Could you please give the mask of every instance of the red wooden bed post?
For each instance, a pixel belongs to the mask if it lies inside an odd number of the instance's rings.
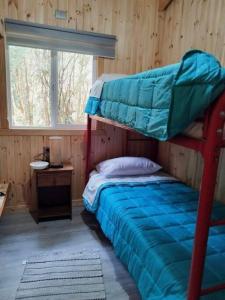
[[[203,152],[204,166],[202,179],[201,183],[199,203],[195,235],[190,275],[189,280],[188,295],[187,300],[198,300],[201,295],[205,294],[207,289],[201,289],[207,245],[209,230],[210,225],[211,227],[211,216],[213,205],[216,182],[217,172],[220,150],[222,143],[222,137],[225,114],[225,92],[218,100],[213,109],[207,132],[207,139],[204,146]],[[210,288],[210,293],[219,289],[219,286]]]
[[[88,182],[90,169],[91,163],[91,137],[92,139],[91,130],[92,120],[88,114],[87,121],[87,135],[86,152],[86,159],[85,176],[85,183],[87,183]]]

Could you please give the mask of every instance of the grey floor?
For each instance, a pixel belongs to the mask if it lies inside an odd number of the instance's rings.
[[[117,258],[114,253],[111,245],[102,233],[94,217],[86,212],[84,212],[82,207],[73,208],[73,220],[62,220],[43,222],[37,225],[29,214],[25,212],[8,213],[4,215],[0,221],[0,300],[14,300],[17,287],[24,267],[22,263],[27,257],[38,254],[47,253],[54,251],[67,251],[72,252],[86,249],[99,251],[102,259],[105,287],[106,288],[107,300],[124,300],[126,299],[137,300],[141,299],[132,279],[126,270]]]

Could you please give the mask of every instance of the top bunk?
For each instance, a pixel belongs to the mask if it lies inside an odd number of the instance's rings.
[[[217,116],[213,118],[210,117],[213,109],[213,107],[210,108],[202,119],[192,123],[185,131],[167,140],[167,142],[185,147],[202,153],[203,155],[205,145],[209,135],[208,132],[211,123],[211,127],[214,120],[225,122],[225,93],[223,93],[218,100],[221,104],[221,109]],[[93,120],[99,122],[119,128],[129,131],[134,132],[138,132],[131,128],[116,121],[111,120],[97,115],[88,115],[88,122],[90,125],[90,120]],[[225,133],[223,124],[217,126],[213,126],[213,131],[216,136],[220,137],[220,141],[218,143],[219,148],[225,148]],[[151,139],[151,137],[148,138]]]
[[[211,135],[216,141],[218,147],[225,147],[225,138],[223,135],[223,127],[225,119],[225,70],[216,58],[208,53],[197,50],[192,50],[185,54],[180,63],[164,67],[143,72],[135,75],[125,76],[125,75],[101,78],[97,80],[92,89],[86,107],[85,112],[89,114],[89,120],[94,119],[121,128],[138,132],[148,137],[161,141],[167,141],[193,149],[202,152],[206,142]]]

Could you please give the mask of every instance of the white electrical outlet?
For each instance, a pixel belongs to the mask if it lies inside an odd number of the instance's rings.
[[[60,19],[64,20],[67,19],[67,11],[59,10],[55,10],[55,17],[56,19]]]

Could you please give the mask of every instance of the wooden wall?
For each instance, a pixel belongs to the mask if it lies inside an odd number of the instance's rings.
[[[225,66],[225,28],[224,24],[225,4],[225,0],[174,0],[164,12],[160,13],[159,20],[159,64],[164,65],[176,62],[180,59],[185,52],[191,48],[201,49],[213,53]],[[178,146],[162,143],[160,146],[160,153],[159,158],[167,170],[189,184],[197,188],[199,188],[202,170],[202,164],[200,155],[197,155],[194,151],[190,151]],[[225,151],[223,151],[220,162],[217,187],[217,198],[225,202],[225,167]]]
[[[158,36],[157,32],[158,26],[157,21],[158,0],[152,0],[31,0],[0,0],[0,34],[4,35],[4,29],[3,22],[4,18],[10,18],[59,26],[111,34],[115,34],[118,39],[115,60],[107,59],[98,59],[98,73],[108,72],[125,73],[134,73],[154,66],[158,58]],[[0,130],[0,181],[12,182],[11,194],[8,206],[13,207],[22,206],[31,200],[31,179],[32,173],[28,164],[34,156],[42,151],[42,147],[48,143],[48,136],[57,134],[55,132],[31,131]],[[56,132],[64,138],[64,161],[71,161],[75,168],[73,184],[73,199],[80,199],[84,184],[84,132],[69,131]],[[92,153],[94,162],[104,159],[124,154],[124,131],[107,126],[102,130],[97,130],[93,143],[94,152]],[[6,116],[6,94],[4,82],[5,76],[4,64],[0,63],[0,116],[4,121]],[[55,9],[68,10],[68,19],[61,21],[54,18]],[[146,148],[142,146],[135,148],[135,154],[145,154]],[[0,50],[0,62],[3,58],[4,53]]]
[[[158,41],[157,32],[157,22],[158,0],[65,0],[0,0],[0,19],[10,18],[27,21],[72,28],[79,30],[83,30],[117,35],[118,40],[115,60],[107,59],[103,59],[101,65],[102,71],[106,72],[129,73],[137,72],[154,66],[155,54],[155,48]],[[55,9],[68,10],[68,20],[58,20],[54,18]],[[3,25],[1,21],[1,25],[0,33],[4,35]]]
[[[31,199],[32,185],[32,173],[29,164],[37,154],[42,152],[43,147],[49,144],[49,135],[39,135],[37,132],[37,135],[4,135],[0,136],[0,171],[0,182],[12,182],[11,191],[9,199],[8,206],[12,207],[19,206],[24,206],[24,204],[29,204]],[[85,148],[84,137],[82,131],[78,134],[73,134],[64,132],[62,135],[63,137],[63,158],[64,162],[71,162],[73,165],[75,170],[73,176],[73,199],[80,199],[84,187]],[[93,150],[92,155],[94,164],[103,159],[123,154],[124,146],[124,141],[123,134],[119,130],[108,127],[105,132],[97,131],[94,136],[93,143]],[[121,146],[117,148],[116,142]]]

